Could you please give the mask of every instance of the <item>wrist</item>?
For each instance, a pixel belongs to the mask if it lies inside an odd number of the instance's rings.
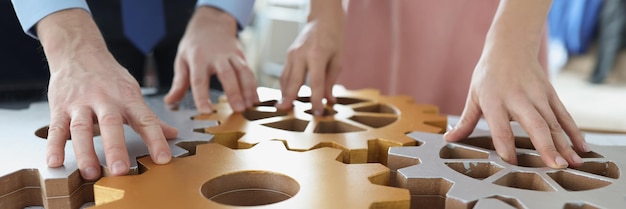
[[[51,14],[41,20],[36,26],[40,40],[50,67],[51,73],[58,68],[56,66],[60,65],[69,60],[76,60],[76,56],[105,55],[109,54],[105,43],[95,23],[88,13],[81,9],[69,9]]]
[[[230,34],[236,36],[238,29],[237,22],[235,18],[226,12],[216,8],[209,6],[201,6],[196,9],[193,16],[190,21],[188,28],[196,28],[208,25],[217,26],[224,28]]]
[[[526,1],[504,0],[500,3],[486,38],[484,52],[505,53],[514,53],[520,55],[530,55],[537,57],[539,52],[542,39],[542,35],[545,31],[545,22],[550,6],[550,0],[530,0]]]
[[[336,21],[340,21],[343,22],[344,18],[344,12],[343,8],[342,1],[338,0],[311,0],[310,7],[309,15],[308,16],[307,21],[310,22],[320,19],[328,19]]]

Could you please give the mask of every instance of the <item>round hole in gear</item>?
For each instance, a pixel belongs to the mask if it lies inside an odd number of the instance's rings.
[[[39,137],[43,139],[47,139],[48,138],[49,130],[49,126],[44,126],[44,127],[37,129],[34,134],[38,137]],[[96,136],[100,136],[100,130],[98,125],[94,125],[93,128],[93,136],[96,137]],[[71,140],[71,137],[67,136],[69,137],[65,140]]]
[[[264,171],[244,171],[240,172],[228,174],[212,179],[202,185],[201,190],[203,195],[208,199],[215,202],[227,205],[236,206],[258,206],[281,202],[290,198],[297,194],[300,188],[299,184],[295,180],[288,176],[282,174]]]

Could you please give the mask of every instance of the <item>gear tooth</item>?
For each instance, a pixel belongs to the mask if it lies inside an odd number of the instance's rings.
[[[390,170],[386,167],[381,164],[375,163],[371,163],[369,164],[350,164],[346,165],[351,169],[351,171],[354,175],[358,175],[368,179],[372,183],[378,185],[385,185],[383,186],[389,185]]]
[[[332,92],[334,96],[336,93],[345,92],[348,90],[344,87],[346,86],[340,85],[334,85],[332,90],[333,90]]]
[[[186,149],[179,147],[181,146],[176,145],[174,146],[170,146],[172,157],[178,157],[187,156],[189,155],[189,151]]]
[[[108,177],[105,177],[100,180],[99,184],[94,185],[94,193],[95,201],[96,205],[99,205],[98,208],[117,208],[113,206],[117,203],[120,201],[124,201],[124,192],[123,188],[115,188],[115,186],[106,185],[112,182]]]
[[[226,147],[228,147],[232,149],[242,148],[244,148],[239,145],[240,140],[241,141],[242,137],[245,137],[245,133],[239,132],[226,132],[211,130],[210,133],[214,133],[214,138],[213,136],[212,142],[220,144]]]
[[[409,133],[414,131],[427,132],[441,134],[442,134],[447,130],[444,128],[438,127],[439,124],[435,123],[434,125],[428,124],[424,124],[413,124],[415,125],[413,129],[406,132]]]
[[[307,97],[311,95],[311,90],[309,86],[307,86],[303,85],[299,90],[297,95],[300,97]]]
[[[281,98],[281,92],[280,90],[264,87],[258,87],[257,89],[257,93],[259,96],[259,100],[261,101],[276,100],[280,100]]]
[[[190,157],[205,158],[212,158],[213,156],[222,155],[228,155],[234,153],[234,150],[231,149],[220,144],[214,143],[209,143],[205,144],[201,144],[197,146],[196,147],[196,155]]]
[[[144,170],[148,170],[150,169],[156,165],[153,161],[150,156],[145,156],[138,159],[137,158],[137,163],[138,163],[140,168],[142,168],[142,167],[146,169]],[[141,170],[143,169],[139,169]]]
[[[423,104],[411,103],[411,106],[416,109],[419,110],[424,113],[431,114],[439,114],[439,107],[435,105],[429,104]]]
[[[321,148],[315,149],[307,151],[305,153],[316,156],[320,158],[326,158],[336,160],[340,162],[342,161],[342,151],[338,149],[329,147],[323,147]]]
[[[256,144],[255,146],[250,149],[258,150],[262,150],[267,151],[267,150],[278,151],[287,151],[286,143],[285,145],[282,141],[278,141],[273,140],[265,142]]]

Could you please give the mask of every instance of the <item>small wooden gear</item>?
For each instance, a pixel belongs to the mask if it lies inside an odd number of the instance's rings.
[[[207,132],[215,135],[214,141],[232,148],[248,148],[262,141],[273,140],[284,140],[290,150],[303,151],[323,147],[331,147],[341,149],[343,153],[343,161],[347,163],[387,162],[387,149],[392,146],[406,146],[415,145],[415,141],[405,135],[410,132],[417,131],[439,133],[445,130],[446,124],[446,117],[438,114],[438,107],[431,105],[414,104],[409,96],[384,97],[380,95],[379,91],[370,89],[355,91],[349,91],[340,86],[335,86],[333,93],[337,99],[337,103],[326,107],[323,116],[315,116],[311,115],[310,90],[306,87],[302,88],[292,110],[288,111],[279,111],[274,106],[281,95],[279,90],[264,88],[259,88],[258,92],[263,102],[254,108],[251,108],[240,114],[234,113],[224,98],[216,106],[216,113],[196,116],[195,120],[218,120],[220,125],[207,128]]]
[[[553,169],[545,165],[526,134],[519,131],[515,133],[518,158],[518,165],[511,165],[501,159],[496,153],[488,131],[477,129],[468,139],[455,143],[446,143],[441,134],[417,132],[409,134],[421,145],[414,147],[394,147],[390,149],[388,167],[397,173],[391,184],[410,189],[412,197],[412,208],[442,208],[450,209],[483,208],[564,208],[568,209],[585,208],[620,208],[626,205],[626,178],[621,176],[626,164],[626,147],[606,147],[591,145],[592,152],[580,154],[584,162],[579,168]]]
[[[138,175],[111,177],[103,177],[94,186],[96,205],[95,209],[120,208],[246,208],[253,206],[257,208],[409,208],[409,192],[405,189],[383,186],[389,182],[389,169],[379,163],[365,164],[346,164],[339,162],[341,150],[329,148],[322,148],[304,152],[288,151],[283,143],[278,141],[265,141],[249,149],[234,150],[215,143],[198,145],[196,155],[182,158],[175,158],[167,165],[156,165],[147,156],[138,160],[146,171]]]

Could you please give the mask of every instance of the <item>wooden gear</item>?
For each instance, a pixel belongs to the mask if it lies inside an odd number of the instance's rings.
[[[444,208],[448,209],[483,208],[563,208],[567,209],[584,208],[620,208],[626,204],[626,178],[621,176],[626,164],[626,147],[605,147],[590,145],[593,152],[580,154],[584,162],[579,168],[553,169],[546,166],[541,159],[526,134],[517,129],[515,142],[518,155],[518,165],[511,165],[502,160],[496,153],[488,131],[477,129],[469,138],[457,143],[446,143],[441,134],[417,132],[409,134],[422,145],[415,147],[392,147],[389,152],[389,168],[398,173],[391,184],[411,190],[413,208]]]
[[[94,186],[96,205],[95,209],[120,208],[239,208],[250,206],[259,208],[409,208],[409,195],[408,190],[384,186],[389,182],[389,169],[380,164],[362,164],[352,165],[339,162],[341,150],[329,148],[322,148],[304,152],[287,151],[283,143],[276,141],[266,141],[258,144],[250,149],[235,150],[213,143],[198,145],[196,155],[182,158],[176,158],[166,165],[155,165],[147,156],[138,160],[147,171],[139,175],[101,178]]]
[[[71,140],[66,141],[64,166],[57,168],[49,168],[45,162],[47,129],[50,119],[50,115],[48,103],[32,103],[28,109],[22,110],[0,110],[0,124],[11,124],[11,126],[0,129],[2,149],[0,155],[0,207],[4,209],[23,208],[29,206],[43,206],[50,209],[63,208],[79,208],[85,203],[93,201],[93,182],[88,182],[82,179],[79,174]],[[167,123],[179,128],[179,138],[167,141],[174,156],[188,156],[188,151],[178,146],[191,147],[195,144],[208,142],[212,136],[194,131],[193,128],[204,128],[217,124],[213,121],[196,121],[190,120],[191,116],[196,114],[196,111],[186,110],[172,111],[163,105],[162,97],[150,97],[145,100],[159,118]],[[126,142],[131,160],[131,173],[137,173],[137,165],[136,158],[147,155],[148,151],[142,139],[129,127],[125,125],[124,130]],[[94,147],[103,167],[102,172],[107,172],[102,143],[102,138],[95,132]]]
[[[251,108],[240,114],[234,113],[225,99],[221,99],[219,103],[215,105],[216,113],[196,116],[195,120],[219,120],[219,125],[205,129],[207,132],[215,135],[214,141],[232,148],[248,148],[262,141],[272,140],[276,139],[285,141],[289,150],[303,151],[323,147],[331,147],[341,149],[343,153],[343,163],[387,162],[387,149],[392,146],[406,146],[415,145],[415,141],[405,135],[411,131],[421,131],[439,133],[445,130],[446,124],[446,117],[438,114],[438,107],[431,105],[424,105],[414,104],[409,96],[384,97],[380,95],[379,91],[370,89],[355,91],[349,91],[340,86],[335,86],[333,93],[337,99],[337,104],[327,106],[323,116],[314,117],[311,113],[310,91],[306,86],[302,88],[292,110],[288,111],[279,111],[274,106],[281,95],[279,90],[264,88],[259,88],[258,92],[263,102],[254,108]]]

